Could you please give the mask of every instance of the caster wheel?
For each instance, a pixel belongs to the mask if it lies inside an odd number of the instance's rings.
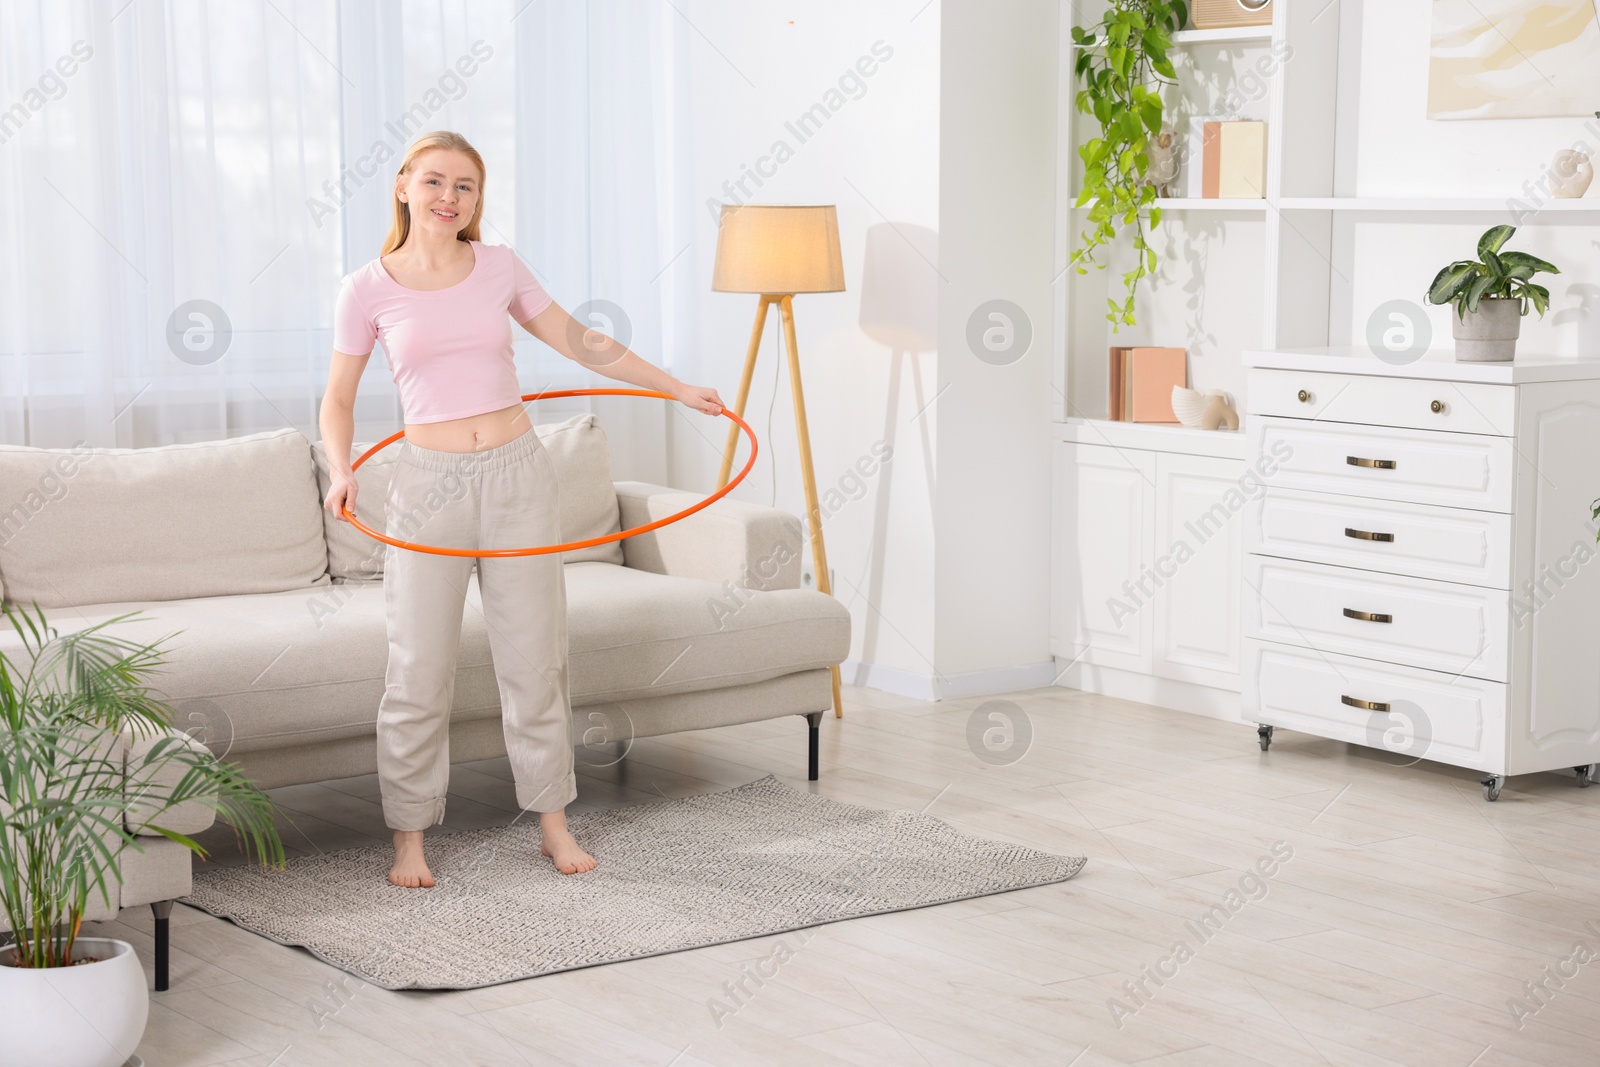
[[[1258,738],[1260,749],[1265,752],[1269,749],[1273,736],[1274,728],[1272,725],[1258,724]]]
[[[1596,772],[1596,764],[1589,764],[1576,767],[1574,769],[1576,776],[1576,785],[1581,788],[1586,788],[1594,781]]]
[[[1485,800],[1492,802],[1498,800],[1505,779],[1505,775],[1490,775],[1481,779]]]

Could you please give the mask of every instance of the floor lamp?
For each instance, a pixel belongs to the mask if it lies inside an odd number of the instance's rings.
[[[759,294],[759,300],[734,411],[743,417],[769,305],[779,305],[787,351],[799,449],[818,591],[831,594],[804,402],[792,304],[794,294],[845,290],[835,206],[831,205],[723,205],[720,213],[712,291]],[[721,489],[728,481],[738,437],[736,424],[727,440],[716,488]],[[842,717],[840,668],[831,666],[833,700],[836,717]]]

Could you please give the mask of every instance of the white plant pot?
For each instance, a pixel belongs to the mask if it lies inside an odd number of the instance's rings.
[[[0,950],[0,1064],[50,1065],[54,1067],[121,1067],[133,1057],[148,1022],[149,998],[144,971],[131,944],[110,938],[80,937],[74,943],[73,960],[98,957],[100,962],[47,969],[18,968],[11,965],[15,947]]]
[[[1459,317],[1451,307],[1456,361],[1486,362],[1509,361],[1514,359],[1516,343],[1520,331],[1521,301],[1515,298],[1487,298],[1480,301],[1477,312],[1467,311]]]

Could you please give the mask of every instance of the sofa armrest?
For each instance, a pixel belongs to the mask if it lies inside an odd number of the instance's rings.
[[[725,497],[682,520],[622,541],[625,566],[660,574],[731,583],[734,587],[765,591],[799,588],[803,529],[799,518],[785,511]],[[704,495],[636,481],[615,481],[623,529],[647,524],[694,505]]]
[[[194,754],[210,756],[210,750],[198,740],[178,730],[134,736],[130,730],[123,730],[122,747],[127,790],[135,795],[142,789],[152,789],[166,795],[177,786],[190,765],[181,758],[161,758],[152,766],[147,766],[147,757],[153,747],[165,736],[175,737]],[[215,809],[200,800],[183,801],[161,813],[157,822],[164,828],[187,836],[207,830],[215,821]],[[131,806],[124,819],[125,826],[137,835],[158,836],[155,831],[144,828],[144,824],[154,817],[160,805],[152,804]]]

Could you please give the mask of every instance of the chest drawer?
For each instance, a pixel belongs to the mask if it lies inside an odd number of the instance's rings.
[[[1511,516],[1507,514],[1271,488],[1249,505],[1244,542],[1247,552],[1501,589],[1511,589]]]
[[[1510,622],[1509,591],[1250,555],[1245,560],[1244,633],[1250,637],[1490,680],[1506,681]]]
[[[1243,650],[1244,671],[1242,682],[1247,716],[1253,720],[1393,752],[1400,763],[1426,758],[1498,773],[1505,770],[1506,685],[1500,683],[1387,664],[1248,639]]]
[[[1270,417],[1250,419],[1251,453],[1276,460],[1276,469],[1266,481],[1271,486],[1503,512],[1512,511],[1515,457],[1512,438]]]
[[[1309,372],[1256,368],[1248,373],[1248,410],[1250,414],[1512,437],[1515,426],[1515,385],[1433,381],[1370,375]]]

